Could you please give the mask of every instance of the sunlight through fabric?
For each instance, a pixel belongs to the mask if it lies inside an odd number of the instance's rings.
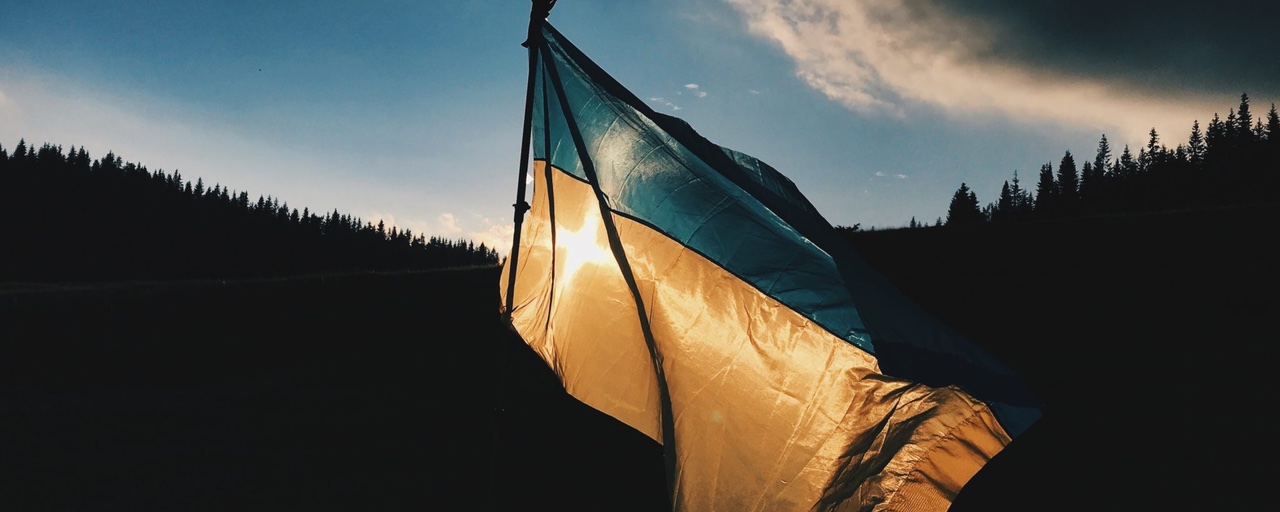
[[[556,284],[558,291],[574,289],[573,279],[588,265],[614,265],[612,257],[607,248],[607,243],[604,238],[599,214],[588,208],[582,217],[575,219],[583,223],[574,230],[558,224],[556,240],[557,261],[563,262],[557,274],[562,276]]]

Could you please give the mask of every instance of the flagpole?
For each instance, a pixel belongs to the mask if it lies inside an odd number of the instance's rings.
[[[509,321],[513,308],[515,281],[523,220],[530,206],[525,200],[531,138],[533,104],[538,47],[541,46],[541,22],[546,19],[557,0],[532,0],[531,11],[526,40],[521,45],[528,48],[529,60],[519,170],[516,201],[513,205],[514,210],[514,229],[512,246],[508,258],[508,266],[509,271],[503,317]]]

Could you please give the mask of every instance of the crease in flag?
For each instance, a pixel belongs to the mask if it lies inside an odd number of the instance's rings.
[[[785,176],[759,159],[711,143],[678,118],[655,112],[590,60],[546,21],[537,21],[530,41],[532,202],[502,273],[501,293],[511,327],[548,364],[572,396],[651,437],[665,447],[673,508],[679,510],[945,510],[968,480],[1040,415],[1038,403],[1012,371],[914,305],[862,260]]]

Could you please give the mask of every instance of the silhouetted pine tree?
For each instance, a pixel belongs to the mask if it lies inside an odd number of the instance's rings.
[[[1043,219],[1051,218],[1056,216],[1059,209],[1058,190],[1058,185],[1055,181],[1052,164],[1047,162],[1040,169],[1035,195],[1035,205],[1034,214],[1036,218]]]
[[[1057,173],[1057,199],[1059,203],[1059,215],[1068,216],[1078,213],[1080,193],[1079,189],[1080,177],[1072,154],[1068,149],[1061,160]]]
[[[1120,156],[1113,162],[1113,174],[1110,180],[1113,184],[1112,195],[1116,211],[1135,211],[1137,207],[1134,200],[1138,177],[1139,165],[1129,146],[1125,145]]]
[[[1206,151],[1206,143],[1204,135],[1201,130],[1198,120],[1195,120],[1186,146],[1187,159],[1195,168],[1199,169],[1202,167]]]
[[[954,194],[947,212],[946,226],[951,227],[968,226],[980,224],[985,220],[980,204],[974,192],[963,182]]]
[[[1268,113],[1265,128],[1266,134],[1263,144],[1265,149],[1263,162],[1262,177],[1263,187],[1270,192],[1270,199],[1280,198],[1280,116],[1277,112],[1276,106],[1273,102]]]
[[[1157,130],[1153,127],[1149,133],[1149,137],[1148,144],[1146,148],[1148,155],[1148,171],[1153,167],[1158,167],[1173,157],[1173,153],[1167,146],[1162,143]]]
[[[1013,201],[1013,206],[1012,215],[1013,219],[1020,221],[1024,221],[1030,218],[1034,210],[1034,200],[1029,191],[1021,186],[1019,176],[1017,170],[1015,170],[1011,182],[1011,193]]]
[[[1027,190],[1021,187],[1017,170],[1015,170],[1011,181],[1005,181],[1002,186],[1001,192],[996,202],[989,204],[985,210],[990,212],[986,217],[993,222],[1001,223],[1022,222],[1029,220],[1033,213],[1033,202]]]
[[[1094,168],[1093,162],[1085,161],[1082,167],[1080,175],[1079,198],[1079,212],[1083,214],[1091,214],[1100,211],[1100,201],[1102,190],[1102,173]]]
[[[1246,150],[1253,140],[1253,120],[1250,110],[1249,99],[1247,95],[1242,93],[1238,109],[1235,113],[1235,122],[1232,128],[1232,133],[1241,149]]]
[[[1110,172],[1112,155],[1109,143],[1105,134],[1102,134],[1099,141],[1090,171],[1082,173],[1081,182],[1081,197],[1085,212],[1094,213],[1106,210],[1111,201],[1110,194],[1110,186],[1107,179]]]
[[[1012,222],[1011,215],[1013,208],[1013,198],[1009,182],[1006,180],[1003,184],[1000,194],[997,200],[993,205],[989,205],[990,214],[988,217],[992,223],[1005,223]]]

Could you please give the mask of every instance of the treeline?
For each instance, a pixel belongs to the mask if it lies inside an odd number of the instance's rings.
[[[944,225],[957,226],[987,223],[1007,223],[1057,219],[1106,214],[1118,214],[1271,203],[1280,200],[1280,120],[1274,102],[1264,119],[1253,117],[1247,93],[1242,94],[1238,108],[1232,108],[1224,120],[1216,112],[1206,128],[1194,121],[1186,140],[1169,149],[1154,128],[1150,131],[1148,143],[1135,152],[1126,144],[1117,156],[1104,134],[1099,141],[1094,158],[1079,165],[1068,149],[1054,170],[1052,163],[1045,163],[1040,169],[1034,188],[1026,188],[1015,171],[1012,180],[1005,182],[996,201],[981,206],[976,194],[966,183],[962,183],[951,199]],[[908,227],[926,226],[913,218]],[[938,219],[935,225],[943,225],[943,219]]]
[[[417,270],[495,264],[500,260],[495,249],[463,239],[450,240],[368,222],[338,211],[323,213],[293,207],[269,195],[252,200],[247,192],[183,179],[179,172],[152,171],[112,153],[93,160],[83,147],[65,149],[57,145],[28,146],[24,138],[9,152],[0,145],[0,219],[0,281],[32,281],[45,282],[138,279],[265,277],[336,272]]]

